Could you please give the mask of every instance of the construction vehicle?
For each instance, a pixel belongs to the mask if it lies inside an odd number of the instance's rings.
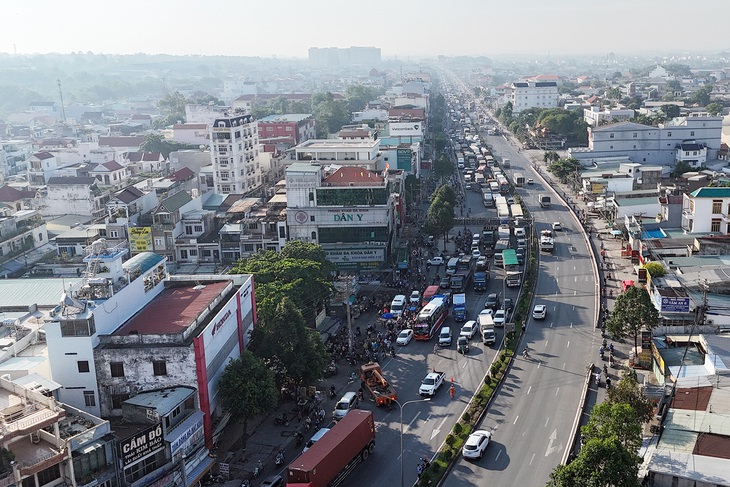
[[[383,376],[380,365],[376,362],[370,362],[360,367],[362,385],[367,388],[374,400],[377,406],[389,405],[392,401],[397,400],[397,394],[393,386],[389,384]]]
[[[366,460],[374,450],[375,444],[375,429],[373,412],[355,409],[351,411],[305,452],[296,458],[287,469],[287,487],[301,486],[314,487],[327,487],[339,485],[352,470],[361,462]]]

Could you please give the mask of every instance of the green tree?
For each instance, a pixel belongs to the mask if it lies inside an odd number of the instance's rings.
[[[146,152],[160,152],[166,159],[169,158],[171,152],[179,150],[185,150],[198,149],[198,146],[173,141],[165,139],[161,133],[150,133],[145,136],[145,140],[140,147],[140,150]]]
[[[435,135],[434,142],[436,153],[442,153],[446,147],[448,143],[448,137],[442,132]]]
[[[178,91],[168,94],[158,102],[158,107],[161,111],[164,119],[166,119],[172,123],[179,123],[185,121],[185,106],[188,102],[184,95]]]
[[[454,210],[453,206],[442,198],[437,197],[432,200],[427,213],[427,224],[429,229],[436,235],[440,235],[444,236],[444,252],[446,249],[446,237],[448,233],[453,227],[455,223],[454,216]]]
[[[666,273],[666,269],[658,262],[649,262],[644,265],[644,267],[651,276],[653,278],[663,277]]]
[[[631,405],[624,403],[615,403],[603,402],[593,407],[588,423],[580,428],[585,442],[594,439],[602,439],[616,437],[626,450],[636,452],[642,446],[642,424],[636,420],[636,413]]]
[[[722,104],[715,102],[714,102],[707,104],[705,107],[706,111],[712,116],[716,116],[721,114],[723,112],[724,108]]]
[[[712,85],[705,85],[697,90],[691,95],[689,99],[690,103],[696,104],[699,106],[707,106],[710,102],[710,95],[713,89]]]
[[[367,86],[358,84],[348,86],[345,92],[345,96],[347,100],[348,108],[350,112],[363,110],[367,103],[376,99],[382,92],[382,90]]]
[[[288,378],[298,384],[308,385],[313,384],[322,377],[323,370],[329,357],[317,331],[306,327],[301,313],[293,301],[283,295],[275,304],[268,302],[264,305],[265,309],[259,322],[252,335],[250,347],[253,353],[262,360],[264,364],[274,372],[278,383],[282,385]],[[275,307],[272,314],[271,306]]]
[[[680,161],[675,164],[674,170],[672,172],[672,177],[681,177],[682,174],[689,172],[693,170],[692,166],[686,161]]]
[[[579,174],[583,168],[580,162],[574,158],[569,158],[567,159],[560,159],[552,163],[548,167],[548,171],[565,182],[568,177],[572,177],[577,173]]]
[[[672,79],[667,82],[667,89],[673,91],[679,91],[681,92],[683,88],[682,87],[681,81],[677,79]]]
[[[670,119],[680,116],[680,109],[678,105],[668,103],[662,106],[661,111],[665,114],[666,119]]]
[[[557,162],[560,158],[558,153],[554,151],[546,151],[544,154],[543,161],[549,163],[553,163]]]
[[[351,114],[348,109],[348,104],[346,100],[336,99],[330,91],[326,93],[317,93],[312,96],[313,112],[316,121],[317,133],[317,137],[322,138],[327,138],[330,134],[338,132],[344,125],[350,122],[351,118]]]
[[[614,310],[606,324],[608,331],[616,338],[622,338],[628,336],[633,337],[635,350],[638,355],[638,338],[643,328],[650,331],[657,326],[659,315],[647,291],[643,288],[634,286],[630,286],[626,291],[618,295],[614,308]]]
[[[432,200],[439,198],[446,202],[453,209],[456,205],[457,198],[456,194],[451,186],[445,184],[437,188],[432,195]]]
[[[587,442],[582,448],[577,458],[567,465],[559,465],[551,474],[547,487],[637,487],[641,486],[638,476],[638,457],[625,449],[615,436],[603,439],[594,439]]]
[[[446,155],[442,153],[438,156],[434,162],[433,167],[433,171],[435,176],[443,181],[443,179],[453,174],[455,170],[454,165],[451,161]]]
[[[334,270],[334,265],[326,259],[326,254],[322,246],[309,242],[295,240],[291,240],[282,249],[280,253],[281,258],[288,259],[306,260],[318,262],[325,267],[325,272]]]
[[[227,410],[238,420],[243,422],[244,433],[246,432],[248,420],[258,415],[266,413],[272,410],[276,407],[278,395],[273,372],[263,364],[261,360],[254,356],[248,349],[242,353],[238,358],[229,362],[222,373],[218,382],[218,388],[221,395],[222,406]]]
[[[612,87],[606,90],[606,96],[608,99],[615,100],[619,100],[621,97],[621,92],[619,87]]]
[[[607,402],[611,404],[628,404],[633,409],[633,416],[630,420],[640,424],[647,423],[654,417],[654,406],[650,399],[643,395],[636,378],[634,374],[627,374],[613,387],[609,389],[607,393],[608,397]]]

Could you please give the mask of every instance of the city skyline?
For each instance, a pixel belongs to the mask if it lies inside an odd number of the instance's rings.
[[[593,3],[582,0],[560,0],[556,2],[529,0],[507,5],[491,1],[465,0],[449,7],[435,0],[403,0],[395,4],[381,0],[373,0],[367,4],[329,0],[315,0],[309,3],[284,0],[277,3],[273,13],[269,4],[224,1],[204,9],[192,0],[146,2],[135,0],[102,6],[89,0],[72,0],[65,2],[38,0],[31,3],[17,1],[3,9],[6,21],[0,36],[0,52],[17,54],[88,52],[111,54],[134,54],[209,55],[306,58],[309,47],[379,47],[384,59],[446,55],[499,56],[514,54],[552,55],[607,54],[633,54],[667,52],[716,53],[730,48],[730,41],[725,40],[721,29],[704,29],[700,34],[672,33],[672,26],[677,24],[677,15],[688,5],[678,0],[618,0],[608,3]],[[699,0],[692,9],[720,18],[730,15],[730,3]]]

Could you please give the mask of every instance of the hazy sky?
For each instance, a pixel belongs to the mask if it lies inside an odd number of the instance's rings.
[[[559,55],[565,53],[623,54],[652,51],[698,51],[713,53],[730,48],[723,24],[730,16],[730,1],[726,0],[477,0],[278,0],[271,1],[239,0],[196,1],[192,0],[125,0],[116,2],[92,0],[3,0],[0,4],[3,22],[0,32],[0,52],[37,53],[87,51],[98,53],[150,53],[295,57],[306,57],[308,47],[377,46],[385,58],[428,55],[493,55],[522,53]]]

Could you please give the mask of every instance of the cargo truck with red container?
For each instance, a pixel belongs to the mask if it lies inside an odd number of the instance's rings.
[[[360,462],[365,461],[374,450],[375,442],[375,430],[373,412],[361,410],[352,410],[309,449],[294,460],[287,469],[287,487],[333,487],[339,485],[346,477]]]

